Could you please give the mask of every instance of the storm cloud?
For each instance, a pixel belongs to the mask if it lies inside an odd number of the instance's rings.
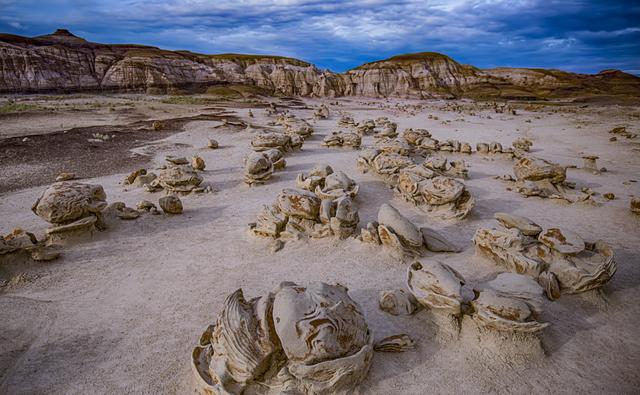
[[[278,0],[205,1],[200,0],[145,1],[137,0],[67,1],[0,0],[0,31],[29,36],[47,34],[58,28],[65,28],[91,41],[110,43],[134,43],[152,45],[168,49],[183,49],[204,53],[221,53],[226,52],[272,54],[295,57],[335,71],[343,71],[363,63],[402,53],[426,51],[442,52],[461,62],[484,68],[499,66],[555,68],[577,72],[591,73],[614,68],[640,75],[640,3],[636,1],[597,1],[575,0],[562,1],[524,0],[385,1],[373,0],[344,1]]]

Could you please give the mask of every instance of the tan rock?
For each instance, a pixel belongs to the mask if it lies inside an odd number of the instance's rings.
[[[308,191],[292,189],[285,189],[277,196],[277,205],[282,212],[290,216],[294,216],[307,219],[314,220],[319,217],[320,199],[314,194]]]
[[[461,307],[463,300],[462,291],[462,287],[465,283],[465,279],[456,271],[447,265],[434,261],[427,262],[415,262],[410,265],[407,274],[407,284],[408,288],[412,294],[420,304],[431,309],[438,310],[452,315],[459,316],[462,312]]]
[[[547,246],[563,254],[577,254],[585,249],[585,241],[576,233],[565,229],[555,228],[551,228],[545,230],[538,235],[538,240]]]
[[[69,172],[63,172],[58,175],[55,180],[56,182],[67,181],[75,179],[76,177],[75,173]]]
[[[133,184],[137,177],[147,174],[147,170],[143,168],[142,169],[138,169],[132,172],[128,175],[125,178],[123,182],[124,185],[128,185]]]
[[[171,195],[159,198],[159,205],[163,211],[168,214],[181,214],[183,211],[183,206],[181,201],[178,197]]]
[[[250,185],[260,184],[265,182],[272,177],[274,166],[268,156],[263,152],[253,152],[245,159],[244,182]]]
[[[380,340],[374,344],[374,351],[379,352],[403,352],[411,350],[415,348],[415,342],[408,335],[404,334],[394,335],[386,337]]]
[[[45,190],[32,206],[32,211],[37,215],[49,223],[57,225],[64,225],[88,216],[99,216],[101,211],[107,206],[105,193],[101,185],[96,185],[86,184],[75,182],[60,182],[53,184]]]
[[[520,230],[524,235],[531,236],[537,236],[542,230],[542,228],[529,219],[524,217],[506,213],[495,213],[494,218],[507,228],[516,228]]]
[[[205,169],[206,165],[204,159],[198,156],[193,156],[191,160],[191,165],[194,170],[202,171]]]
[[[555,184],[564,182],[566,178],[566,170],[565,168],[547,161],[543,159],[527,157],[524,157],[517,161],[513,168],[515,175],[518,180],[535,181],[546,179]]]
[[[169,192],[188,193],[199,187],[203,180],[201,176],[196,173],[191,166],[181,165],[177,166],[171,166],[161,171],[158,177],[154,182]]]
[[[631,212],[636,214],[640,214],[640,198],[634,197],[630,200],[630,208]]]
[[[184,157],[180,157],[166,156],[165,159],[168,162],[173,165],[177,165],[176,166],[189,164],[189,161]]]

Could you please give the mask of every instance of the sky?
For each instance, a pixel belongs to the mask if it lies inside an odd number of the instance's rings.
[[[339,1],[297,0],[166,0],[0,0],[0,32],[29,36],[46,34],[63,27],[93,42],[145,44],[173,50],[180,49],[203,53],[247,53],[281,55],[302,59],[323,68],[341,72],[365,63],[404,53],[431,51],[447,54],[459,62],[485,68],[502,66],[554,68],[583,73],[596,73],[605,69],[620,69],[640,76],[640,1],[538,0],[473,0],[433,1],[404,0],[392,1],[370,0]]]

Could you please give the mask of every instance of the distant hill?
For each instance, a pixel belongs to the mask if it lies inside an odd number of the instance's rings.
[[[482,69],[459,63],[444,54],[429,52],[405,54],[365,64],[343,73],[324,71],[309,63],[296,59],[278,56],[241,54],[221,54],[207,55],[184,51],[171,51],[149,46],[130,44],[102,44],[90,42],[61,28],[52,34],[34,37],[0,34],[0,93],[17,93],[97,91],[138,91],[152,93],[169,93],[184,90],[204,91],[209,86],[231,84],[256,86],[268,94],[281,95],[326,96],[413,97],[421,98],[442,97],[448,98],[461,97],[496,99],[570,99],[591,100],[598,97],[640,98],[640,78],[617,70],[606,70],[594,75],[577,74],[556,70],[517,68]]]

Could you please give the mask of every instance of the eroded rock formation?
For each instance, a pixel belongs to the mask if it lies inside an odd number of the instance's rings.
[[[228,296],[216,321],[207,327],[192,353],[192,365],[197,381],[199,391],[204,394],[238,394],[247,392],[254,393],[261,385],[279,386],[281,393],[321,394],[337,394],[350,393],[366,378],[373,358],[373,339],[360,308],[349,296],[344,286],[321,283],[311,283],[306,288],[290,282],[285,282],[272,292],[246,301],[241,288]],[[399,342],[395,346],[389,341],[386,348],[408,348],[407,341]]]
[[[90,233],[96,229],[103,228],[102,212],[107,206],[106,195],[102,186],[73,182],[59,182],[53,184],[45,190],[32,206],[32,210],[36,215],[53,225],[46,231],[51,242],[63,242],[69,235]]]
[[[315,165],[308,174],[299,173],[296,182],[298,189],[284,189],[278,196],[275,203],[270,206],[264,206],[258,215],[255,223],[250,224],[250,229],[253,234],[264,237],[298,239],[305,237],[320,238],[334,236],[344,239],[350,236],[356,231],[359,221],[358,211],[353,202],[359,190],[357,183],[341,171],[335,172],[329,165]]]
[[[613,250],[608,244],[601,240],[591,243],[586,242],[578,235],[572,231],[559,228],[550,228],[544,229],[528,219],[501,213],[496,215],[503,227],[491,229],[481,228],[477,230],[473,240],[477,249],[505,268],[516,273],[525,274],[538,281],[545,290],[550,299],[557,299],[563,293],[580,293],[603,286],[616,272],[616,263]]]
[[[553,70],[520,69],[508,68],[484,70],[461,64],[442,54],[427,52],[403,55],[365,64],[341,74],[322,70],[306,62],[290,58],[274,56],[232,54],[206,55],[183,51],[169,51],[141,45],[109,45],[90,42],[76,36],[65,30],[58,30],[52,34],[30,38],[6,34],[0,35],[0,61],[4,66],[0,71],[0,92],[17,92],[127,90],[144,91],[151,93],[170,93],[186,89],[199,89],[203,91],[209,86],[232,85],[246,85],[255,86],[266,94],[311,96],[428,97],[473,97],[511,99],[536,99],[544,97],[568,97],[583,94],[621,94],[640,96],[640,78],[618,71],[605,71],[595,75],[580,75]]]

